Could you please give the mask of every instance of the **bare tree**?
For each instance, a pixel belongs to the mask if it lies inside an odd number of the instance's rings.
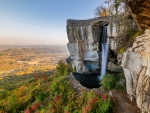
[[[110,14],[109,9],[102,5],[100,6],[98,6],[95,10],[95,16],[101,16],[99,17],[104,16],[110,16]]]
[[[106,0],[104,3],[104,5],[101,5],[96,8],[95,12],[95,16],[116,16],[116,17],[121,14],[125,12],[124,8],[124,4],[120,1],[122,0]]]

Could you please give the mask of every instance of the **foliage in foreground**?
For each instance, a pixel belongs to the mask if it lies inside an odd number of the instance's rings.
[[[110,74],[106,74],[103,78],[101,83],[103,87],[103,88],[107,89],[111,89],[115,87],[116,80],[114,76]]]
[[[126,90],[125,77],[123,73],[118,73],[117,75],[107,74],[104,76],[101,82],[103,88],[106,89],[110,89],[108,90],[115,89],[120,90],[124,92],[126,92]]]
[[[72,87],[66,76],[67,75],[61,75],[57,73],[58,74],[52,75],[52,74],[48,76],[35,76],[35,78],[33,78],[32,82],[26,83],[18,88],[9,91],[5,90],[4,89],[0,91],[0,99],[1,97],[0,104],[0,112],[4,112],[5,113],[9,112],[14,113],[20,112],[21,113],[72,113],[110,113],[111,101],[107,94],[102,95],[93,91],[88,92],[84,91],[80,94],[77,93]],[[65,69],[67,67],[63,67],[59,66],[60,68],[58,69],[62,70],[61,68]],[[67,73],[69,72],[68,70]]]

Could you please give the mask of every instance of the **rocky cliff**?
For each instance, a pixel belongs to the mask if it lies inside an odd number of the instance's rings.
[[[70,52],[70,58],[72,62],[71,63],[73,67],[76,67],[76,71],[79,72],[99,72],[97,71],[101,69],[100,68],[99,63],[100,65],[101,47],[100,42],[101,40],[102,26],[106,25],[108,25],[108,29],[107,31],[110,38],[111,37],[115,37],[116,35],[116,29],[114,28],[115,24],[115,20],[111,17],[97,17],[99,18],[95,18],[86,20],[70,20],[72,19],[67,20],[67,31],[69,43],[67,44],[69,52]],[[111,39],[109,42],[111,44],[116,42]],[[107,24],[111,23],[113,24],[109,25]],[[110,46],[113,48],[116,48],[112,46]]]
[[[122,65],[126,79],[127,93],[135,97],[136,99],[137,104],[140,109],[141,109],[142,113],[150,113],[150,30],[145,30],[145,32],[143,35],[139,36],[136,37],[132,47],[127,50],[124,54],[122,61]]]
[[[101,47],[100,42],[101,40],[102,26],[107,25],[108,25],[107,33],[108,35],[108,41],[107,41],[110,46],[111,50],[116,49],[116,43],[114,39],[111,37],[115,37],[118,35],[116,31],[115,20],[109,17],[100,17],[98,18],[86,20],[67,20],[67,31],[69,43],[67,44],[69,52],[70,52],[70,62],[74,68],[75,67],[76,67],[76,71],[81,73],[88,72],[99,72],[100,68],[101,52]],[[124,72],[126,79],[127,93],[135,98],[138,106],[143,113],[150,113],[150,30],[145,30],[144,34],[136,37],[132,46],[127,51],[123,53],[123,57],[120,57],[121,65],[124,71]],[[115,69],[119,70],[117,66],[109,62],[108,65],[108,69],[111,71],[117,71],[113,68],[111,67],[116,67]]]

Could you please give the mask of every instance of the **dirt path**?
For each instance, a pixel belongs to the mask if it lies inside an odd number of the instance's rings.
[[[131,101],[128,95],[125,93],[121,91],[118,91],[114,89],[115,90],[110,91],[112,92],[111,100],[112,99],[114,103],[113,106],[113,111],[111,112],[116,113],[140,113],[140,111],[137,106],[136,103],[136,101],[134,99]],[[76,78],[73,77],[73,75],[68,75],[68,79],[70,82],[72,86],[78,93],[82,93],[84,89],[84,91],[89,91],[93,90],[97,92],[100,92],[101,94],[105,93],[109,93],[109,91],[105,91],[101,88],[97,88],[91,89],[85,88],[84,86],[80,85],[78,81],[74,79]]]
[[[132,102],[130,99],[129,95],[128,95],[125,93],[115,90],[113,90],[112,92],[113,96],[112,94],[112,99],[114,102],[114,107],[113,105],[114,111],[114,113],[140,113],[140,111],[137,106],[136,103],[135,99],[132,99]]]

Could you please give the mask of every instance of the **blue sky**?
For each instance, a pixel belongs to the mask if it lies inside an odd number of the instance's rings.
[[[86,19],[95,17],[94,12],[95,8],[99,5],[100,5],[105,1],[103,0],[0,0],[0,45],[44,45],[66,45],[68,41],[66,31],[66,20],[69,19]]]

